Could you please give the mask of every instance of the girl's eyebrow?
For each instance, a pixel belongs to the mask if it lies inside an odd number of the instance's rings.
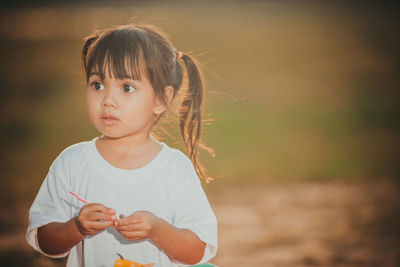
[[[134,79],[132,76],[126,75],[121,76],[123,77],[117,78],[122,81],[123,80],[131,80],[135,82],[141,81],[137,79]],[[90,72],[89,79],[92,76],[97,76],[101,77],[101,74],[95,71],[94,72]]]
[[[89,77],[93,75],[101,76],[100,75],[100,73],[96,72],[90,72],[90,73]]]
[[[120,78],[122,79],[129,79],[135,81],[137,81],[137,79],[135,79],[131,76],[127,75],[125,75]]]

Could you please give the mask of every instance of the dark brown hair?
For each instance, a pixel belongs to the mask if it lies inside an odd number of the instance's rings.
[[[164,101],[164,95],[166,86],[172,86],[175,96],[183,85],[183,71],[178,58],[178,52],[163,33],[154,27],[146,25],[126,25],[109,29],[103,32],[99,32],[86,38],[82,52],[82,59],[87,82],[93,69],[104,79],[105,71],[119,79],[129,77],[140,81],[141,75],[145,75],[153,86],[156,97]],[[181,134],[186,147],[187,153],[192,161],[199,176],[206,181],[213,180],[206,173],[203,167],[197,158],[199,146],[207,148],[200,141],[202,121],[203,81],[200,69],[197,62],[189,55],[183,53],[181,58],[186,66],[188,83],[187,83],[186,94],[183,99],[179,117]]]

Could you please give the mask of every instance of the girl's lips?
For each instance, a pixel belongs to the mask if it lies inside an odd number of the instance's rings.
[[[108,126],[112,126],[116,124],[119,120],[116,118],[112,116],[102,116],[101,118],[104,124]]]

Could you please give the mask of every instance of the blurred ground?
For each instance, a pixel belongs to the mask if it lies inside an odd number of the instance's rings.
[[[370,184],[341,184],[329,183],[325,184],[311,183],[284,185],[273,185],[242,187],[233,188],[213,197],[214,207],[218,216],[220,225],[220,250],[215,262],[221,266],[274,266],[278,267],[309,266],[354,266],[358,267],[365,266],[400,266],[400,216],[399,211],[400,191],[389,182],[375,182]]]

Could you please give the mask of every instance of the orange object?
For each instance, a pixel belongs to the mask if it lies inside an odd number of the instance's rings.
[[[155,263],[141,264],[133,261],[127,260],[124,259],[121,254],[117,253],[117,254],[121,259],[116,260],[114,264],[114,267],[152,267],[154,264]]]

